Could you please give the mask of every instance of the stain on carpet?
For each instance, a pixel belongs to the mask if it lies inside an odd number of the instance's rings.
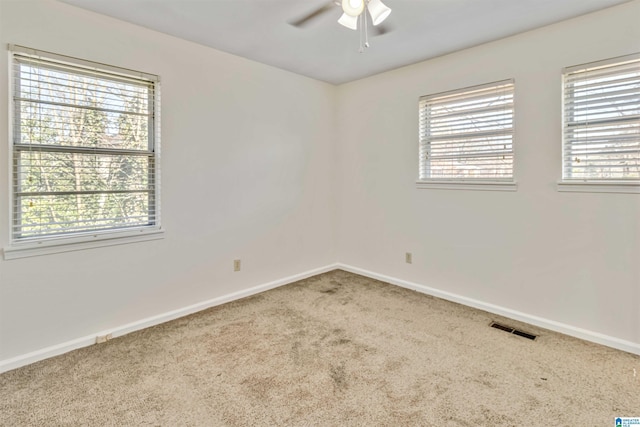
[[[333,381],[334,385],[336,389],[341,391],[347,388],[347,376],[344,364],[341,364],[337,366],[330,366],[330,376]]]

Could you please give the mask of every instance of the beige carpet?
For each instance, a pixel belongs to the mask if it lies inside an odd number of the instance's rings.
[[[0,375],[0,426],[130,426],[147,425],[178,426],[319,425],[326,426],[576,426],[611,427],[615,416],[640,416],[640,357],[529,326],[342,271],[334,271],[91,347],[82,349]],[[495,319],[541,335],[535,342],[487,326]]]

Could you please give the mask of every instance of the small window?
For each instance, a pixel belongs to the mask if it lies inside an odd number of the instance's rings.
[[[513,160],[514,84],[513,79],[444,93],[420,97],[419,104],[420,166],[420,182],[466,183],[465,182],[503,183],[513,182]]]
[[[158,181],[158,77],[146,74],[20,47],[12,45],[12,213],[11,236],[13,244],[57,242],[82,237],[94,239],[127,231],[131,233],[159,230]]]
[[[563,139],[562,178],[564,183],[607,183],[616,182],[631,184],[640,184],[640,54],[567,68],[563,71],[563,124],[564,132]]]

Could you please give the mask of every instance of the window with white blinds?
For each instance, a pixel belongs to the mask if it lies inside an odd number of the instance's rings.
[[[419,105],[420,167],[420,180],[454,182],[485,181],[513,182],[513,161],[514,83],[512,79],[498,82],[437,94],[420,97]]]
[[[640,55],[632,55],[614,59],[567,68],[563,72],[564,111],[563,116],[563,180],[567,182],[640,181]]]
[[[115,231],[138,231],[159,227],[158,184],[159,180],[157,114],[159,107],[157,92],[158,77],[11,45],[12,61],[12,242],[17,243],[86,235],[108,234]]]

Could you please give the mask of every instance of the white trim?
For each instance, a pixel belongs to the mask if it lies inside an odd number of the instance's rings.
[[[80,67],[94,71],[107,72],[123,76],[127,78],[135,77],[141,79],[153,82],[157,82],[161,79],[157,75],[130,69],[83,59],[40,50],[18,45],[8,44],[7,47],[10,52],[16,53],[37,59],[48,60],[69,64],[75,67]]]
[[[14,114],[15,108],[14,104],[12,87],[14,79],[13,54],[11,50],[7,50],[8,67],[7,96],[8,117],[7,128],[8,131],[6,164],[7,168],[7,182],[8,190],[5,197],[7,197],[7,210],[6,223],[0,225],[1,226],[6,226],[11,235],[13,212],[13,152]]]
[[[608,193],[617,193],[640,194],[640,183],[634,182],[592,182],[584,181],[586,182],[574,181],[561,181],[557,183],[557,191],[562,192],[585,192]]]
[[[625,55],[598,61],[580,64],[563,68],[562,74],[566,74],[578,72],[596,68],[599,68],[613,64],[631,62],[640,59],[640,53],[635,53],[633,54]]]
[[[503,307],[437,289],[401,279],[376,273],[349,265],[339,263],[338,268],[350,272],[368,277],[439,298],[482,310],[567,335],[635,354],[640,355],[640,343],[636,343],[554,321]]]
[[[11,358],[0,361],[0,373],[4,372],[78,349],[95,344],[97,337],[112,334],[113,338],[163,323],[219,305],[246,297],[333,270],[339,269],[357,274],[429,295],[475,308],[547,329],[635,354],[640,355],[640,344],[624,340],[520,312],[404,280],[380,274],[342,263],[335,263],[236,292],[130,323],[111,329],[102,331]]]
[[[243,298],[291,283],[323,273],[337,269],[339,264],[331,264],[326,266],[318,268],[270,282],[208,300],[185,307],[149,317],[111,329],[98,332],[79,338],[4,360],[0,360],[0,373],[14,369],[74,350],[95,344],[97,337],[111,334],[113,338],[163,323],[216,306]]]
[[[416,188],[420,189],[461,190],[473,190],[496,191],[517,191],[517,182],[483,181],[435,181],[416,181]]]
[[[588,93],[616,82],[617,78],[624,76],[623,82],[633,75],[632,80],[624,84],[625,89],[617,89],[631,95],[636,91],[625,87],[637,83],[637,69],[640,58],[639,53],[563,68],[562,73],[561,103],[562,107],[562,139],[561,150],[562,176],[557,191],[589,192],[634,193],[640,191],[624,187],[626,177],[632,184],[639,185],[637,178],[633,184],[628,173],[622,172],[619,178],[604,178],[600,181],[595,173],[589,170],[589,155],[603,155],[606,159],[599,159],[603,168],[613,166],[618,163],[615,155],[628,152],[624,147],[602,147],[601,135],[596,131],[590,131],[589,127],[597,123],[618,129],[637,122],[637,120],[626,121],[634,116],[624,117],[598,117],[604,106],[614,106],[615,100],[607,98],[595,100],[585,93],[586,99],[576,98],[576,93],[581,91],[581,83],[588,84]],[[608,182],[614,185],[610,187],[599,186]],[[581,166],[576,165],[582,160],[586,163]],[[610,69],[601,74],[603,69]],[[581,130],[580,136],[575,133]],[[579,108],[577,102],[581,104]]]
[[[59,253],[132,243],[156,240],[164,238],[164,230],[160,228],[141,228],[134,231],[101,233],[95,232],[86,235],[73,237],[57,237],[54,239],[47,239],[21,243],[16,243],[3,249],[4,260],[8,260]]]
[[[418,106],[419,162],[419,182],[459,182],[476,181],[480,183],[512,182],[515,176],[515,147],[516,101],[515,78],[510,78],[502,80],[448,91],[435,94],[424,95],[419,98]],[[501,130],[485,130],[480,133],[489,136],[510,136],[511,144],[510,154],[512,159],[510,175],[505,178],[497,178],[487,177],[467,179],[458,179],[449,173],[456,170],[454,166],[444,175],[439,178],[433,176],[431,172],[432,148],[441,146],[441,136],[431,136],[431,114],[433,106],[440,108],[452,103],[456,103],[463,100],[479,100],[500,94],[500,96],[511,97],[511,128]],[[488,159],[500,156],[501,152],[494,149],[481,155],[469,156],[473,159],[483,158]],[[440,185],[436,187],[418,187],[423,188],[469,189],[492,190],[497,189],[487,186],[481,187],[447,187]],[[450,147],[446,149],[447,158],[458,158],[460,153],[452,151]],[[487,107],[479,107],[475,106],[473,110],[469,110],[469,114],[476,114],[476,107],[482,111]],[[458,136],[466,140],[471,137],[468,129],[465,136]],[[499,114],[504,114],[508,107],[507,103]],[[457,117],[461,112],[451,113]],[[447,116],[446,115],[440,115],[440,119]],[[510,89],[504,92],[500,89]],[[491,111],[492,118],[495,111]],[[445,125],[440,123],[438,127]],[[469,124],[465,122],[465,127]]]
[[[9,72],[9,88],[14,88],[17,57],[26,57],[69,65],[72,73],[90,70],[100,75],[105,74],[107,79],[125,78],[129,81],[153,89],[153,102],[149,100],[153,110],[149,135],[153,147],[148,147],[150,156],[153,160],[154,192],[154,218],[153,225],[139,224],[133,227],[121,226],[105,230],[96,229],[66,234],[39,235],[22,239],[15,236],[14,209],[14,154],[16,149],[13,132],[14,128],[15,96],[14,89],[8,90],[9,108],[8,144],[9,202],[9,216],[10,244],[2,250],[5,260],[123,244],[160,239],[163,233],[161,225],[160,129],[160,85],[158,76],[137,71],[39,50],[17,45],[8,44]]]
[[[515,78],[508,78],[491,82],[468,86],[461,88],[457,88],[433,94],[423,95],[419,97],[419,101],[429,101],[435,99],[448,98],[452,96],[457,96],[461,94],[465,94],[467,92],[474,92],[501,86],[515,86]]]

